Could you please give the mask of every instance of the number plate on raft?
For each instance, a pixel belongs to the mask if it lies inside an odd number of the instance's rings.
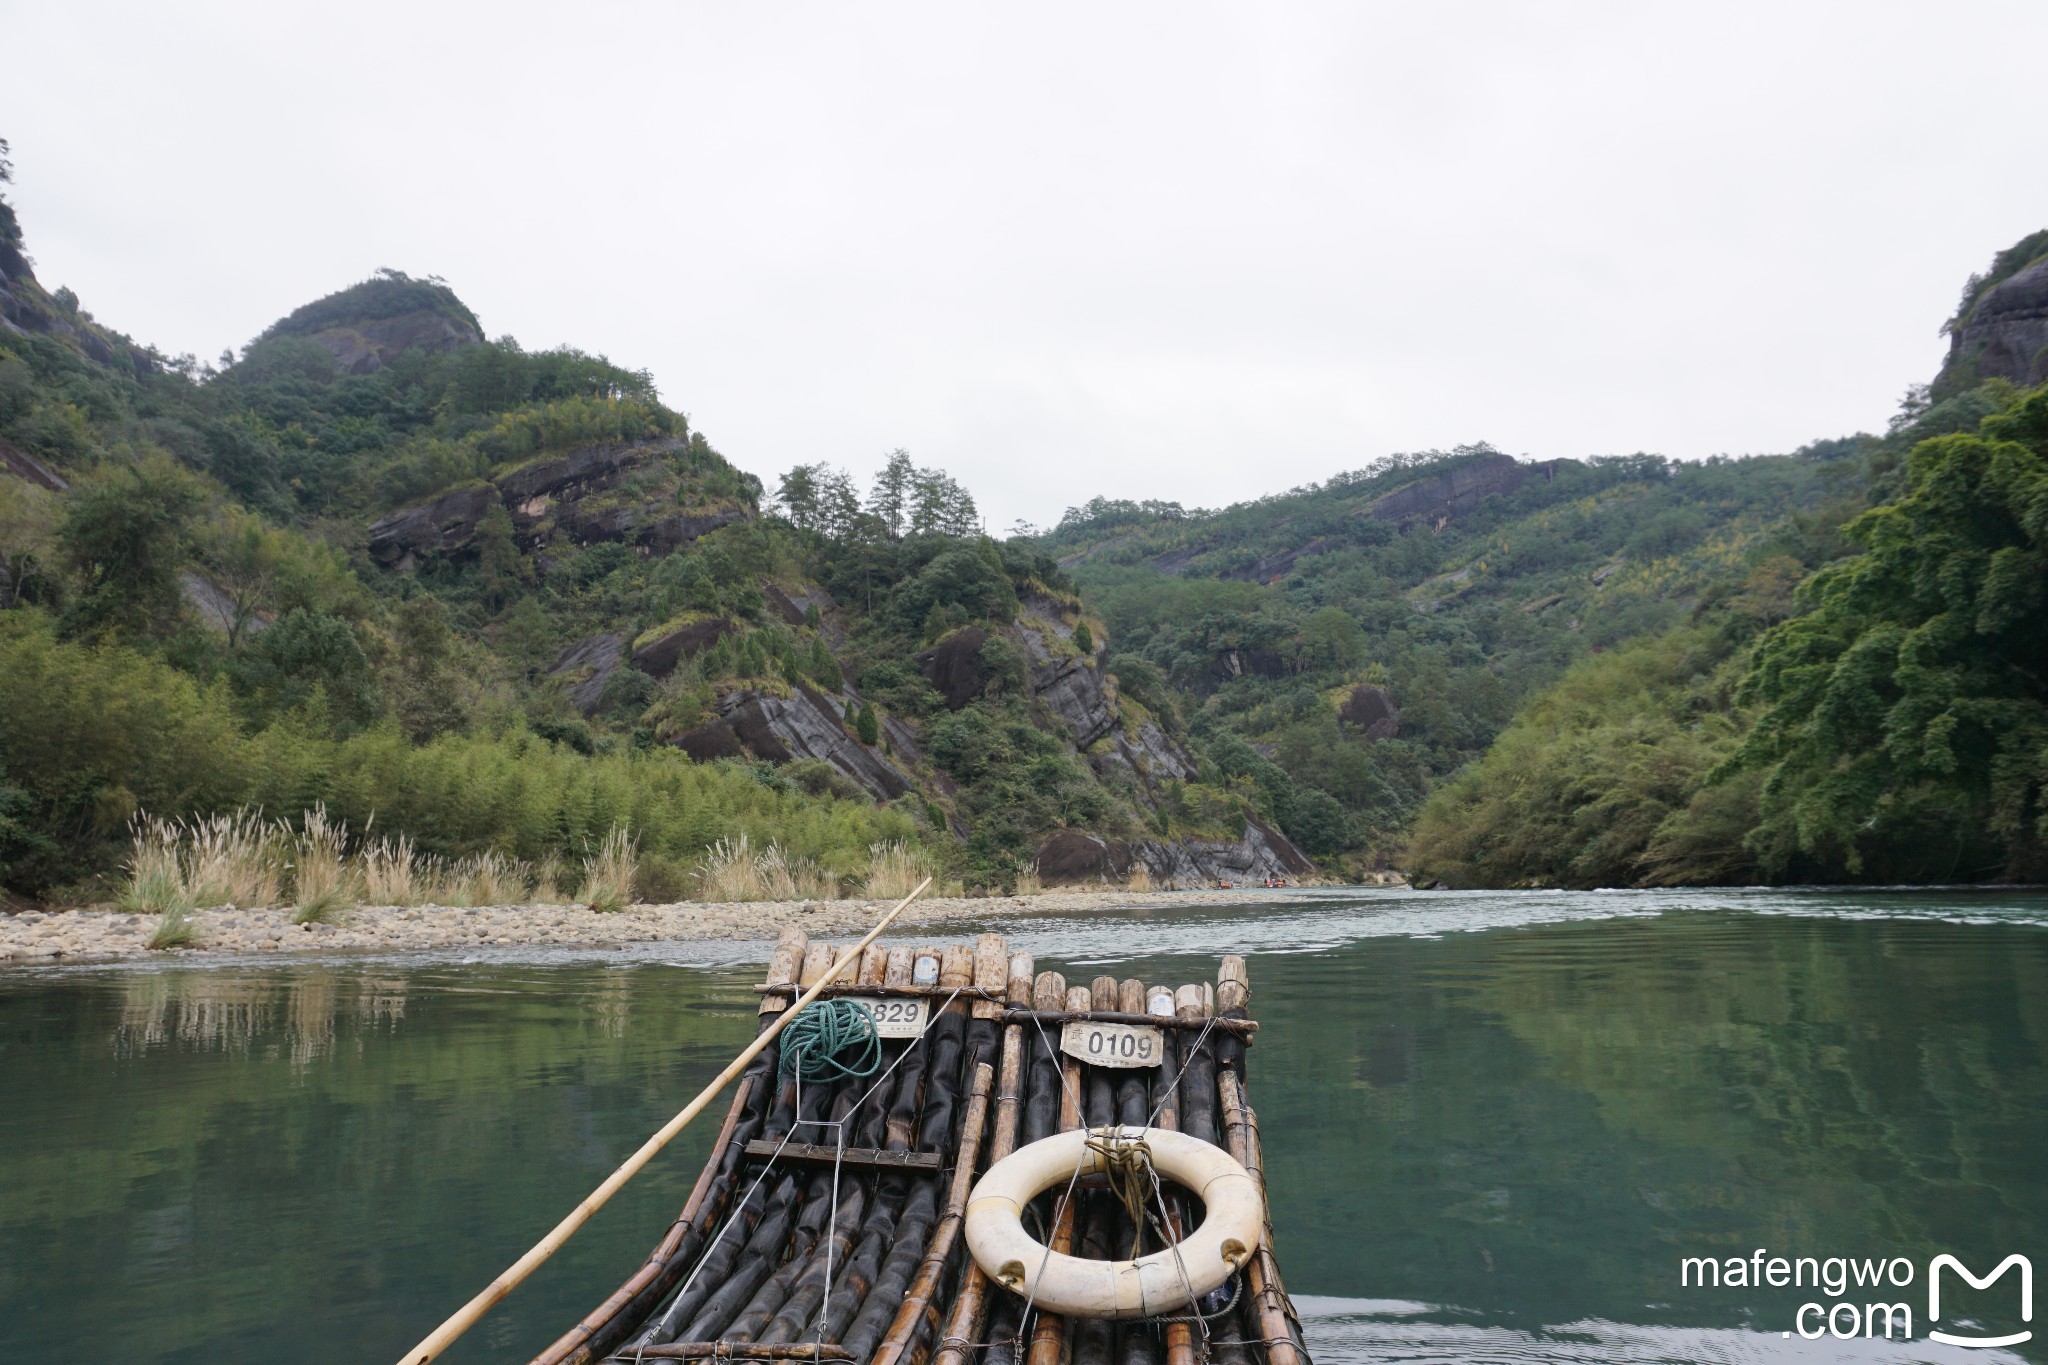
[[[842,997],[852,1003],[866,1006],[874,1015],[878,1036],[887,1039],[917,1039],[925,1033],[928,1021],[929,999],[920,997],[885,997],[850,996]]]
[[[1157,1067],[1163,1055],[1163,1033],[1153,1026],[1079,1021],[1064,1024],[1061,1039],[1061,1049],[1065,1054],[1094,1065],[1122,1068]]]

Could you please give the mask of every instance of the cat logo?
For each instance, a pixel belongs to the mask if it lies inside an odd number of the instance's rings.
[[[1930,1263],[1928,1281],[1928,1312],[1930,1323],[1940,1320],[1941,1271],[1945,1267],[1951,1268],[1972,1287],[1981,1290],[1989,1287],[2016,1265],[2019,1269],[2021,1300],[2021,1321],[2032,1322],[2033,1284],[2031,1261],[2025,1256],[2015,1253],[1999,1264],[1989,1275],[1979,1278],[1952,1255],[1940,1254]],[[1930,1329],[1929,1338],[1946,1344],[1969,1348],[1989,1348],[2010,1346],[2028,1342],[2032,1335],[2030,1330],[1994,1338],[1965,1337]]]

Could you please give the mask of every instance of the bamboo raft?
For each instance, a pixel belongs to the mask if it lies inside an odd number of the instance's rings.
[[[680,1213],[644,1262],[614,1293],[532,1362],[536,1365],[685,1360],[849,1362],[853,1365],[1310,1365],[1274,1256],[1257,1121],[1246,1097],[1246,1050],[1256,1031],[1243,959],[1222,958],[1216,981],[1168,988],[1104,976],[1074,987],[987,933],[970,946],[867,949],[823,995],[924,999],[929,1023],[916,1039],[883,1042],[880,1063],[867,1074],[809,1082],[778,1067],[779,1038],[741,1074],[709,1158]],[[1069,1129],[1122,1124],[1182,1132],[1224,1149],[1250,1172],[1267,1211],[1261,1243],[1224,1288],[1172,1314],[1148,1319],[1064,1319],[992,1281],[967,1253],[963,1228],[970,1189],[988,1167],[1020,1147]],[[1105,1262],[1161,1239],[1134,1241],[1133,1217],[1102,1175],[1041,1195],[1035,1232],[1051,1249]],[[761,993],[760,1028],[771,1026],[845,951],[790,929],[778,941]],[[1061,1027],[1072,1021],[1159,1027],[1164,1055],[1156,1067],[1111,1069],[1061,1053]],[[1168,1182],[1159,1206],[1174,1239],[1201,1219],[1200,1202]]]

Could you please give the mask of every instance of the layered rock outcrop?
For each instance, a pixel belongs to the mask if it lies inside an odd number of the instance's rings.
[[[801,759],[820,759],[832,764],[879,801],[891,800],[913,789],[909,778],[877,750],[864,745],[844,727],[842,708],[809,686],[797,686],[788,697],[753,689],[736,691],[719,700],[717,717],[677,737],[672,743],[698,761],[745,756],[779,764]]]
[[[358,320],[308,333],[307,338],[333,354],[339,372],[356,375],[374,374],[407,350],[448,351],[483,343],[483,337],[475,327],[439,311],[422,309],[384,318]]]
[[[1046,885],[1112,884],[1127,881],[1134,867],[1141,863],[1155,883],[1171,889],[1189,889],[1226,881],[1242,884],[1279,879],[1290,880],[1314,872],[1314,866],[1286,837],[1255,819],[1247,819],[1243,835],[1236,840],[1197,839],[1122,841],[1074,830],[1056,832],[1040,844],[1035,859],[1037,874]]]
[[[1985,292],[1951,336],[1951,348],[1940,383],[1950,387],[1963,387],[1997,377],[2025,387],[2048,383],[2048,256],[2043,257]]]
[[[1356,515],[1397,523],[1422,520],[1438,527],[1469,513],[1487,497],[1513,492],[1530,479],[1554,477],[1554,463],[1524,463],[1502,453],[1463,463],[1446,472],[1425,478],[1390,492],[1360,510]]]
[[[690,488],[682,474],[659,468],[686,447],[680,438],[594,445],[522,465],[484,482],[449,491],[385,516],[370,527],[370,554],[379,565],[408,569],[419,555],[458,553],[472,542],[478,525],[494,501],[506,506],[522,548],[532,553],[560,537],[580,546],[609,541],[629,544],[652,557],[665,556],[720,527],[751,519],[752,508],[728,500],[706,505],[681,505]],[[631,476],[657,473],[648,492],[627,495],[620,487]]]

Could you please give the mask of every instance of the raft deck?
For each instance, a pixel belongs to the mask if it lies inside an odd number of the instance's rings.
[[[992,1282],[968,1256],[962,1226],[969,1193],[978,1175],[1016,1148],[1068,1129],[1126,1124],[1177,1130],[1227,1149],[1266,1193],[1257,1119],[1247,1100],[1247,1049],[1255,1034],[1243,958],[1223,957],[1215,981],[1166,987],[1103,976],[1073,986],[989,933],[969,947],[871,947],[823,995],[906,1003],[885,1011],[881,1060],[866,1074],[811,1081],[782,1073],[772,1045],[741,1076],[708,1160],[680,1214],[638,1270],[532,1365],[669,1360],[799,1360],[891,1365],[1310,1365],[1274,1255],[1269,1203],[1261,1246],[1223,1290],[1164,1319],[1062,1319]],[[1104,1261],[1129,1255],[1134,1233],[1127,1208],[1098,1176],[1040,1198],[1033,1232],[1057,1250]],[[761,994],[761,1028],[769,1026],[846,951],[790,929],[778,941]],[[1160,1061],[1144,1067],[1098,1065],[1061,1052],[1063,1027],[1072,1022],[1157,1027]],[[1170,1183],[1165,1208],[1176,1234],[1202,1217],[1198,1203]],[[918,1037],[886,1038],[910,1030],[921,1013],[926,1021]]]

